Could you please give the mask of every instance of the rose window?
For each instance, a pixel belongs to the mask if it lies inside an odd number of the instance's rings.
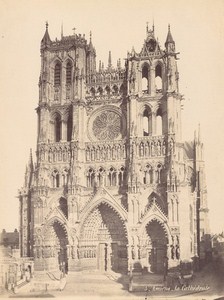
[[[121,131],[121,120],[120,115],[112,111],[105,111],[98,115],[93,122],[93,133],[97,139],[102,140],[112,140],[118,137]]]

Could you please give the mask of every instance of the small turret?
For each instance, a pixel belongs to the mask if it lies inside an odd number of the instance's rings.
[[[166,49],[168,53],[173,52],[175,52],[175,43],[172,36],[170,29],[170,25],[168,25],[168,32],[165,44]]]
[[[108,64],[108,69],[111,69],[112,67],[112,62],[111,55],[111,51],[109,51]]]
[[[26,166],[24,180],[24,188],[29,188],[32,181],[32,179],[34,168],[32,154],[32,149],[30,149],[30,154],[28,164]]]
[[[32,149],[30,149],[30,154],[29,158],[28,167],[30,172],[33,172],[34,167],[33,164]]]
[[[46,28],[44,36],[41,41],[41,50],[43,50],[51,46],[51,42],[52,44],[48,31],[48,22],[46,22]]]
[[[99,60],[99,72],[101,72],[101,60]]]
[[[87,74],[91,74],[96,72],[96,52],[94,46],[93,48],[92,39],[92,33],[90,30],[90,39],[87,50]]]
[[[89,52],[93,53],[95,56],[96,52],[94,46],[93,48],[92,39],[92,33],[90,30],[90,41],[88,46],[90,46],[88,48]]]

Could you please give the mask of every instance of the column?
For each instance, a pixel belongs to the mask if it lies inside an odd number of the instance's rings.
[[[155,69],[156,68],[152,67],[150,69],[150,86],[151,90],[150,91],[150,95],[153,96],[155,95]]]
[[[107,271],[110,271],[112,268],[111,261],[112,251],[111,247],[111,243],[108,243],[106,247],[107,247]]]
[[[180,201],[176,200],[176,219],[177,217],[176,221],[179,222],[179,202]]]
[[[156,113],[154,112],[152,112],[152,117],[151,115],[152,119],[152,135],[156,135]]]
[[[66,123],[63,119],[62,121],[62,125],[60,126],[62,126],[61,131],[61,139],[62,141],[66,141],[67,139],[67,121]]]

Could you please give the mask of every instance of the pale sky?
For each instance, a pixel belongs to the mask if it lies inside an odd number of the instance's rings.
[[[85,34],[88,40],[91,29],[93,43],[96,49],[97,61],[101,60],[107,65],[109,49],[112,53],[112,62],[115,67],[118,58],[124,59],[133,46],[138,53],[141,49],[146,35],[146,21],[151,26],[154,18],[155,34],[163,49],[167,33],[168,24],[170,24],[172,35],[176,43],[176,51],[180,52],[178,64],[180,79],[180,92],[185,96],[183,116],[183,140],[193,139],[195,129],[201,124],[201,135],[204,143],[207,175],[208,198],[210,213],[210,225],[212,232],[221,232],[224,228],[224,198],[222,194],[224,186],[224,78],[224,1],[218,0],[183,0],[134,0],[37,0],[22,0],[18,1],[0,0],[0,100],[0,137],[1,141],[0,160],[1,171],[0,180],[0,229],[13,230],[18,226],[19,217],[17,191],[23,184],[25,167],[29,156],[29,151],[31,147],[35,158],[37,126],[37,118],[35,110],[38,102],[38,83],[40,68],[40,43],[45,31],[45,21],[49,21],[49,31],[51,39],[60,38],[62,21],[65,35],[71,35],[75,26],[77,33]]]

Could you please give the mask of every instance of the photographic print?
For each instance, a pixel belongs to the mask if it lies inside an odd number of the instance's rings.
[[[224,299],[224,232],[222,191],[224,174],[223,152],[224,148],[223,128],[224,60],[224,1],[131,0],[118,1],[24,0],[18,1],[0,0],[1,45],[0,78],[1,115],[0,122],[1,149],[0,254],[0,298],[55,297],[85,299],[106,297],[116,299],[174,299],[178,297],[185,299]]]

